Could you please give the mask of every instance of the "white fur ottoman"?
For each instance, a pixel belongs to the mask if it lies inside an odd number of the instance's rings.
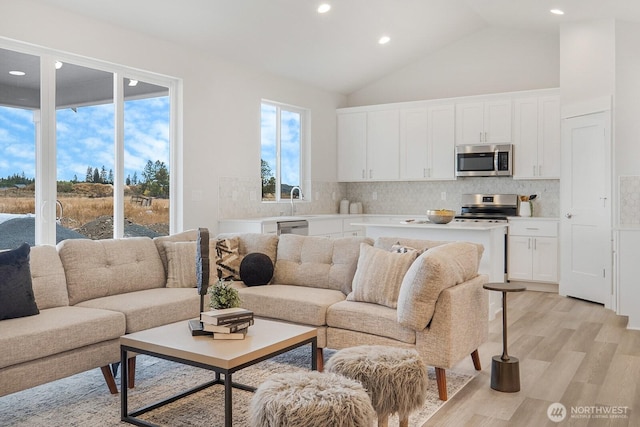
[[[415,350],[384,346],[378,346],[367,345],[340,350],[329,359],[325,367],[326,372],[337,373],[356,380],[362,384],[367,391],[378,417],[378,426],[388,426],[388,416],[397,413],[400,420],[400,426],[408,426],[408,418],[409,414],[423,405],[426,398],[428,380],[426,367]]]
[[[309,371],[311,372],[276,374],[271,376],[258,387],[251,401],[249,409],[250,424],[254,427],[370,427],[375,419],[375,413],[368,395],[360,383],[340,375]]]

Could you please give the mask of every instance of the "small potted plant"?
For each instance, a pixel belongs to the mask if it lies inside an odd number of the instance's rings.
[[[239,307],[241,302],[237,289],[236,289],[229,285],[226,281],[219,279],[215,285],[210,287],[208,292],[210,296],[210,307],[214,309],[221,309]]]

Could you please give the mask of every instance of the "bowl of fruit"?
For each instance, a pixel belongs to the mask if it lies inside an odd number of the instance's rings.
[[[455,215],[455,211],[446,209],[439,209],[435,210],[427,210],[427,216],[430,222],[438,224],[446,224],[452,221]]]

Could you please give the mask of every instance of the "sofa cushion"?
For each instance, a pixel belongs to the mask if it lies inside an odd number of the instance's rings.
[[[32,283],[29,260],[30,248],[29,244],[25,243],[15,249],[0,252],[0,320],[16,318],[35,315],[39,313],[38,307],[35,300]]]
[[[346,295],[351,291],[351,286],[357,263],[361,242],[369,246],[374,242],[367,237],[352,237],[332,239],[321,237],[288,234],[280,236],[274,274],[273,283],[339,290]]]
[[[419,257],[408,270],[401,285],[398,301],[397,319],[400,324],[417,331],[424,330],[431,320],[435,310],[435,306],[441,291],[477,276],[478,266],[478,245],[464,242],[453,242],[430,249]]]
[[[164,287],[166,279],[161,259],[153,241],[147,237],[135,237],[131,238],[98,240],[80,239],[70,239],[61,241],[57,247],[65,272],[70,305],[93,299],[147,289]]]
[[[49,356],[109,340],[116,339],[123,335],[125,331],[125,319],[124,314],[112,311],[68,306],[41,310],[40,315],[16,319],[4,320],[0,322],[0,349],[0,368]]]
[[[179,242],[165,241],[163,244],[165,250],[165,254],[167,258],[167,278],[166,287],[170,288],[183,287],[183,288],[196,287],[196,242]]]
[[[416,335],[414,331],[409,328],[403,326],[398,323],[396,310],[391,308],[375,304],[347,301],[342,301],[330,306],[327,312],[327,324],[330,330],[336,328],[355,331],[389,338],[411,344],[415,343],[416,339]]]
[[[66,278],[63,266],[55,246],[46,245],[32,247],[30,257],[31,275],[36,302],[40,310],[69,305],[69,300],[67,291]]]
[[[362,244],[352,287],[352,291],[347,297],[347,301],[354,301],[365,302],[383,305],[392,308],[396,308],[401,283],[405,274],[417,256],[417,252],[413,250],[404,253],[392,252]]]
[[[154,238],[153,240],[156,246],[158,252],[162,261],[165,273],[168,272],[168,261],[164,244],[166,242],[178,242],[191,241],[196,242],[198,235],[198,229],[191,229],[186,231],[178,233],[168,236],[162,236]]]
[[[345,296],[341,291],[336,290],[287,285],[272,284],[267,286],[247,287],[238,290],[241,300],[241,307],[252,310],[256,316],[278,319],[286,321],[316,326],[326,325],[326,316],[327,310],[332,304],[344,300]]]
[[[78,304],[77,307],[97,308],[107,310],[111,310],[123,313],[126,319],[126,334],[179,321],[199,317],[199,296],[196,289],[190,288],[163,288],[161,289],[150,289],[126,293],[88,300]],[[186,322],[184,328],[188,328]]]

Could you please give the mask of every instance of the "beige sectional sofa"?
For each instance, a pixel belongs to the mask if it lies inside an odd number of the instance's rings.
[[[237,251],[240,258],[255,251],[267,254],[275,266],[273,278],[268,285],[248,287],[241,282],[233,283],[239,290],[243,307],[253,310],[257,316],[313,326],[318,329],[319,362],[322,367],[322,347],[337,349],[363,344],[383,344],[417,349],[427,364],[436,367],[440,399],[447,400],[445,371],[464,357],[477,355],[477,347],[488,338],[488,297],[482,286],[488,277],[476,274],[483,246],[468,243],[388,239],[373,240],[363,237],[332,239],[291,235],[239,234],[218,236],[237,239]],[[100,367],[112,392],[118,392],[109,365],[119,361],[119,337],[124,334],[199,316],[199,297],[195,289],[195,243],[197,231],[192,230],[169,237],[63,241],[57,246],[31,247],[31,274],[35,299],[41,314],[0,321],[0,396],[88,370]],[[423,252],[394,253],[389,250],[396,244]],[[212,277],[216,270],[212,264]]]
[[[470,243],[386,238],[375,240],[359,237],[336,239],[290,235],[272,236],[241,234],[236,236],[240,242],[238,250],[241,256],[254,252],[267,253],[275,264],[274,275],[269,285],[248,287],[237,281],[243,307],[253,310],[258,316],[318,327],[318,364],[322,367],[322,348],[338,349],[365,344],[389,345],[417,349],[427,364],[435,367],[440,398],[447,400],[446,371],[462,359],[471,355],[476,369],[480,369],[477,349],[488,337],[488,295],[482,286],[489,278],[476,272],[483,250],[482,246]],[[407,271],[400,271],[399,286],[388,260],[397,254],[391,252],[392,246],[398,245],[418,250],[422,254],[412,260]],[[396,301],[389,301],[389,294],[398,296]]]
[[[152,239],[141,237],[136,238],[100,240],[77,239],[64,241],[56,246],[39,246],[31,248],[30,262],[33,290],[39,311],[38,315],[9,319],[0,321],[0,390],[1,396],[88,370],[100,367],[112,393],[118,393],[109,365],[120,361],[119,339],[123,334],[196,317],[199,311],[199,297],[194,288],[170,288],[166,286],[168,270],[167,249],[175,237]],[[191,232],[177,238],[194,238],[196,232]]]

